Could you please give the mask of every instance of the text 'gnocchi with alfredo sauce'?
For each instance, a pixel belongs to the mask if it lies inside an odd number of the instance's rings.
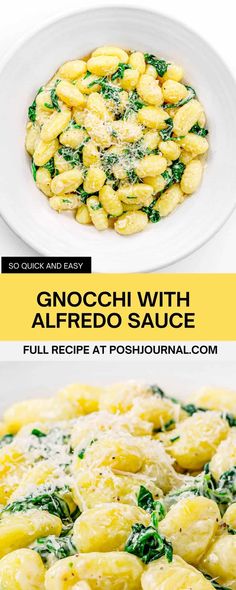
[[[38,188],[48,197],[50,207],[58,212],[71,211],[77,223],[85,225],[92,224],[99,231],[112,228],[122,236],[134,234],[145,229],[149,222],[155,223],[172,212],[180,204],[197,190],[201,182],[206,154],[208,148],[206,118],[203,107],[194,89],[185,82],[182,67],[151,54],[127,50],[112,46],[102,46],[93,51],[89,57],[69,61],[63,64],[49,81],[39,89],[28,111],[28,120],[26,134],[26,149],[32,159],[32,174]]]
[[[76,384],[65,387],[53,397],[28,400],[15,404],[5,411],[0,428],[0,590],[173,590],[236,590],[236,392],[206,387],[184,402],[166,393],[157,384],[149,385],[131,381],[104,387]]]

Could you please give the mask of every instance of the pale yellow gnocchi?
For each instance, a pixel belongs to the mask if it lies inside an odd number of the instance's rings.
[[[6,410],[0,426],[0,590],[159,590],[214,590],[217,579],[217,587],[236,590],[235,556],[236,552],[236,436],[235,417],[231,412],[229,393],[224,397],[223,390],[207,389],[199,395],[202,405],[197,404],[197,396],[185,402],[165,393],[159,386],[131,381],[103,387],[76,383],[62,388],[54,397],[19,402]],[[80,64],[66,69],[67,79],[71,80]],[[142,63],[140,56],[135,55],[135,64],[141,73]],[[100,67],[101,61],[96,60],[95,67]],[[109,48],[113,58],[115,49]],[[107,67],[115,62],[108,60]]]
[[[127,236],[143,231],[149,222],[156,223],[171,212],[190,195],[197,191],[202,179],[205,155],[208,149],[206,118],[203,107],[194,89],[186,84],[182,67],[152,54],[129,50],[114,46],[101,46],[83,58],[77,58],[63,63],[50,80],[39,89],[28,111],[25,146],[32,160],[32,173],[38,189],[48,197],[51,210],[59,212],[70,211],[77,223],[94,227],[99,231],[113,229],[121,236]]]

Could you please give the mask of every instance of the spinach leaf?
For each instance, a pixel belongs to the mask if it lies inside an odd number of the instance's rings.
[[[194,89],[190,86],[186,85],[185,86],[189,93],[186,98],[181,99],[181,100],[174,104],[170,103],[167,103],[163,105],[163,107],[164,109],[175,108],[183,106],[189,102],[191,100],[196,97],[196,93]]]
[[[165,507],[161,501],[155,501],[154,506],[154,510],[151,515],[151,517],[152,525],[156,528],[157,528],[160,521],[163,520],[166,514],[166,510]]]
[[[34,550],[40,555],[44,563],[47,563],[50,557],[50,554],[53,554],[58,560],[63,559],[69,556],[75,555],[77,552],[76,548],[74,545],[70,536],[61,537],[57,537],[54,535],[50,535],[50,536],[39,538],[36,541],[31,547]]]
[[[71,522],[71,516],[68,504],[59,494],[59,493],[55,491],[51,493],[46,492],[40,494],[36,496],[30,495],[21,500],[17,500],[9,504],[3,508],[0,514],[7,512],[9,513],[24,512],[34,508],[48,511],[49,513],[59,517],[62,520],[63,524],[67,524]]]
[[[154,55],[148,53],[144,54],[144,55],[146,63],[151,65],[156,69],[157,73],[162,78],[167,71],[169,63],[162,59],[159,59],[154,56]]]
[[[15,435],[8,433],[10,434],[7,434],[3,435],[0,439],[0,448],[4,447],[6,445],[11,444],[12,440],[13,442],[14,436]]]
[[[190,130],[189,132],[192,133],[196,134],[200,136],[205,137],[209,133],[207,129],[203,127],[201,127],[197,122]]]
[[[162,426],[162,427],[154,429],[155,434],[156,433],[160,432],[164,432],[168,431],[168,430],[170,427],[175,425],[176,424],[175,420],[171,419],[166,423]]]
[[[117,71],[111,76],[111,80],[114,81],[117,79],[122,79],[124,78],[124,74],[125,70],[130,69],[131,69],[131,66],[127,64],[123,63],[119,63]]]
[[[157,223],[160,219],[160,215],[158,211],[154,209],[154,205],[155,205],[157,201],[155,200],[148,206],[146,206],[142,207],[142,211],[146,213],[150,222],[153,223]]]
[[[129,181],[129,183],[134,184],[141,182],[138,176],[133,168],[131,168],[126,170],[127,177]]]
[[[87,71],[83,78],[84,79],[85,79],[92,75],[90,71]]]
[[[85,192],[83,188],[79,187],[78,187],[75,192],[77,193],[80,198],[81,202],[85,204],[86,204],[87,199],[90,195],[86,191]],[[94,194],[96,194],[95,192]]]
[[[28,112],[28,117],[31,122],[35,122],[36,118],[36,98],[44,89],[42,86],[38,91],[34,100],[30,106],[29,105]]]
[[[161,174],[166,181],[166,183],[165,190],[174,184],[180,182],[185,169],[185,165],[177,159],[172,165],[169,170],[167,170]]]
[[[97,440],[98,439],[94,439],[93,438],[87,446],[87,447],[82,448],[79,452],[77,456],[79,457],[77,458],[83,459],[87,448],[93,445]],[[97,210],[103,207],[102,206],[99,202],[98,204],[91,207],[93,210]]]
[[[52,157],[43,167],[49,171],[52,178],[53,176],[54,178],[55,172],[54,157]]]
[[[136,90],[133,90],[129,95],[128,103],[125,110],[123,117],[125,119],[127,119],[132,112],[137,112],[145,106],[145,104],[141,99],[138,94]]]
[[[190,404],[181,404],[182,409],[191,416],[196,413],[200,411],[204,412],[208,411],[204,408],[199,407],[192,403],[188,403]]]
[[[58,152],[62,157],[74,167],[82,163],[82,151],[85,144],[89,141],[89,137],[85,137],[85,138],[79,147],[78,146],[75,150],[70,147],[68,147],[64,146],[59,149]]]
[[[100,91],[105,100],[112,100],[119,105],[120,101],[120,94],[123,90],[119,87],[110,83],[110,82],[106,76],[103,76],[91,82],[87,87],[91,87],[97,84],[99,84],[101,88],[100,87]]]
[[[236,427],[236,417],[229,413],[222,413],[222,418],[228,421],[228,423],[230,427]]]
[[[31,432],[31,434],[39,438],[43,438],[47,436],[47,435],[38,429],[33,429]]]
[[[35,164],[33,159],[32,158],[31,169],[34,181],[36,181],[36,177],[37,169],[38,168]]]
[[[166,141],[170,139],[172,134],[173,128],[173,120],[172,118],[168,118],[165,122],[167,125],[167,127],[159,132],[160,135],[163,141]]]
[[[155,502],[152,493],[146,488],[142,485],[141,484],[137,498],[138,506],[143,509],[151,513],[154,511],[155,506]]]
[[[45,103],[45,105],[47,108],[54,109],[59,112],[61,112],[61,110],[59,106],[58,97],[56,93],[56,90],[57,86],[61,80],[59,79],[57,79],[53,88],[51,89],[50,94],[51,100],[51,104],[47,103]]]
[[[158,531],[158,530],[151,525],[147,527],[139,523],[137,523],[132,526],[132,531],[125,545],[125,551],[138,557],[146,564],[158,559],[163,556],[166,556],[168,562],[171,562],[173,558],[173,553],[172,544],[165,539]]]

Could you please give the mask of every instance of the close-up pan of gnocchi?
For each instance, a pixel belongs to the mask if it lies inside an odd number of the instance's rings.
[[[11,112],[11,117],[2,117],[1,134],[3,143],[0,212],[11,228],[37,252],[47,256],[92,256],[93,272],[146,272],[165,268],[192,253],[212,237],[233,212],[236,202],[235,192],[236,176],[234,154],[236,85],[228,67],[206,40],[177,20],[149,9],[111,5],[83,10],[52,18],[49,22],[39,26],[14,49],[0,65],[0,107],[2,112]],[[17,182],[17,197],[12,198],[12,161]],[[17,103],[14,97],[17,86]]]
[[[182,67],[152,54],[139,51],[128,51],[116,46],[103,46],[94,50],[88,58],[72,60],[62,65],[47,84],[41,86],[28,111],[28,121],[26,135],[26,149],[32,158],[32,173],[37,186],[49,199],[49,205],[57,211],[74,210],[76,221],[80,224],[92,224],[100,231],[112,228],[120,235],[127,236],[144,230],[149,222],[155,223],[170,213],[199,187],[203,170],[202,157],[208,150],[206,119],[203,106],[199,101],[195,90],[184,81],[184,73]]]
[[[156,384],[148,385],[140,382],[128,381],[104,386],[76,384],[67,386],[50,398],[36,398],[16,403],[4,411],[0,427],[0,590],[192,590],[236,590],[236,391],[205,386],[185,400],[174,397]]]

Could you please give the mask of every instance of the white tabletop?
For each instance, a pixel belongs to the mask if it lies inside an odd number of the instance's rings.
[[[220,2],[214,3],[209,0],[199,0],[195,3],[184,0],[169,0],[165,3],[161,3],[156,0],[127,0],[127,4],[137,6],[144,6],[163,12],[184,22],[207,39],[221,55],[236,78],[236,44],[235,27],[236,5],[230,0],[224,0],[223,10]],[[44,22],[51,17],[73,11],[79,8],[86,8],[102,5],[111,5],[111,0],[67,0],[66,4],[63,0],[41,0],[37,3],[27,0],[22,0],[18,3],[14,0],[8,0],[1,6],[0,37],[0,56],[10,49],[13,44],[33,27]],[[195,253],[174,265],[164,268],[161,272],[236,272],[236,209],[223,227],[211,240]],[[15,234],[0,217],[0,256],[27,256],[38,255]],[[126,4],[126,1],[113,0],[114,4],[118,5]],[[17,182],[14,197],[17,198]],[[222,193],[222,208],[224,205],[224,197]]]

